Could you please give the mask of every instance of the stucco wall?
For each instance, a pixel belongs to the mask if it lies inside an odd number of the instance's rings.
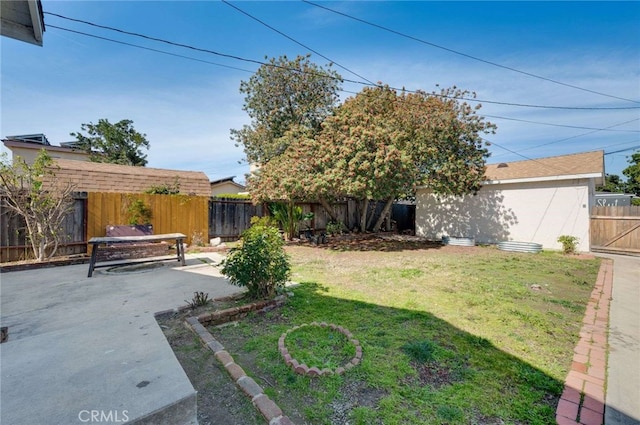
[[[246,189],[235,183],[230,181],[220,183],[211,186],[211,196],[215,196],[221,194],[235,194],[246,191]]]
[[[78,151],[66,150],[61,150],[44,147],[52,158],[57,159],[66,159],[73,160],[88,161],[89,157],[87,153],[77,150]],[[28,149],[20,147],[11,147],[13,157],[19,156],[28,164],[33,164],[41,149]]]
[[[445,236],[455,236],[474,237],[478,243],[494,243],[507,240],[541,243],[545,249],[561,249],[562,245],[557,242],[558,235],[571,235],[579,238],[579,251],[590,251],[589,232],[589,212],[593,204],[595,187],[591,179],[572,180],[486,185],[474,196],[439,198],[425,190],[419,190],[416,196],[416,234],[435,240]]]

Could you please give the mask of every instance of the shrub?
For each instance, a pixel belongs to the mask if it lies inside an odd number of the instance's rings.
[[[153,216],[151,208],[141,199],[135,199],[131,200],[127,209],[128,217],[128,224],[132,225],[145,224],[150,224]]]
[[[563,253],[568,254],[573,254],[577,253],[578,239],[577,237],[568,235],[561,235],[557,241],[563,245]]]
[[[277,289],[283,287],[289,278],[291,268],[288,257],[283,248],[284,243],[278,229],[269,218],[261,218],[253,217],[251,227],[243,232],[239,246],[231,249],[228,256],[223,260],[221,271],[235,285],[247,288],[249,296],[254,299],[273,298]]]
[[[341,222],[329,221],[326,226],[326,230],[327,234],[332,235],[338,235],[343,233],[346,229],[343,223]]]

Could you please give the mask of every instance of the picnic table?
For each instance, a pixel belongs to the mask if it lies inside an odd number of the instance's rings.
[[[176,244],[177,259],[184,267],[185,263],[185,257],[183,243],[187,236],[179,232],[169,234],[148,235],[130,236],[118,236],[92,237],[87,243],[93,246],[89,268],[88,277],[92,277],[94,269],[102,267],[112,267],[121,265],[164,260],[166,258],[130,261],[118,263],[112,263],[100,265],[96,265],[98,258],[98,252],[101,247],[116,244],[124,244],[147,243],[175,240]]]

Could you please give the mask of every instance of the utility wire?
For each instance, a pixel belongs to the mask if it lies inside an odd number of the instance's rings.
[[[375,83],[335,61],[329,58],[321,53],[302,43],[298,41],[292,37],[277,29],[256,17],[234,5],[225,0],[221,0],[221,2],[263,25],[264,26],[281,35],[289,40],[310,51],[323,58],[331,63],[333,63],[340,68],[361,79],[367,82],[372,85],[376,85]]]
[[[628,121],[608,127],[604,128],[598,128],[578,126],[558,124],[554,123],[548,123],[521,119],[499,116],[489,115],[483,114],[484,117],[500,119],[534,124],[567,128],[579,129],[590,130],[594,130],[594,132],[603,131],[625,132],[632,133],[640,133],[640,130],[628,130],[612,129],[615,127],[626,124],[636,121],[639,121],[640,119],[636,119]],[[590,133],[584,133],[587,134],[592,134]]]
[[[640,120],[638,119],[632,120],[610,126],[603,129],[596,129],[592,131],[587,132],[561,139],[553,141],[522,149],[519,150],[519,152],[535,149],[554,144],[585,136],[601,131],[605,131],[615,127],[633,122]],[[500,157],[501,155],[496,156]],[[506,154],[501,154],[504,155]]]
[[[346,82],[367,86],[379,87],[379,84],[372,84],[360,81],[334,77],[314,72],[302,71],[295,69],[229,54],[224,53],[175,42],[119,29],[69,17],[49,12],[44,12],[45,14],[80,23],[125,34],[192,50],[212,54],[219,56],[251,63],[259,65],[274,67],[291,71],[314,74]],[[495,101],[464,97],[458,98],[432,93],[434,96],[458,100],[463,100],[472,102],[542,109],[567,110],[619,110],[640,109],[640,106],[618,107],[583,107],[540,105]],[[411,93],[424,93],[420,90],[412,90],[389,87],[395,90]],[[115,41],[106,38],[102,38],[106,40]],[[61,29],[61,27],[56,28]]]
[[[53,28],[98,39],[112,42],[128,46],[150,51],[158,53],[181,58],[222,67],[235,70],[251,73],[255,72],[254,71],[218,63],[195,58],[148,47],[112,39],[71,29],[65,28],[50,24],[46,24],[48,28]]]
[[[603,155],[608,155],[618,153],[627,151],[632,150],[640,149],[640,145],[638,145],[630,148],[619,150],[606,153]]]
[[[640,104],[640,101],[616,96],[588,89],[545,77],[487,60],[432,43],[387,27],[364,20],[356,17],[307,0],[302,0],[302,2],[365,24],[423,44],[427,45],[474,60],[504,69],[549,82],[571,88],[607,97],[630,102]]]

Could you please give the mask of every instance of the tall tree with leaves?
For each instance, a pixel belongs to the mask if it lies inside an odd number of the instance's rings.
[[[251,119],[251,123],[240,129],[231,129],[231,136],[237,145],[243,146],[248,161],[262,166],[285,151],[291,140],[284,135],[295,127],[314,133],[319,132],[322,121],[331,114],[338,101],[338,92],[342,81],[340,76],[332,70],[330,65],[325,68],[313,63],[308,56],[298,56],[292,60],[284,56],[270,59],[268,63],[261,66],[249,80],[241,82],[240,91],[245,94],[245,102],[243,108]]]
[[[27,237],[37,261],[43,261],[55,255],[59,245],[66,237],[62,230],[64,220],[74,207],[72,194],[74,189],[73,185],[58,180],[55,175],[55,167],[52,159],[43,148],[38,155],[32,165],[27,164],[21,157],[15,157],[12,164],[5,153],[0,158],[0,193],[5,199],[5,204],[8,209],[22,217],[26,223]]]
[[[601,191],[613,193],[621,192],[625,192],[626,186],[624,182],[618,175],[614,174],[606,174],[605,179],[604,185],[596,188],[596,190]]]
[[[334,190],[361,199],[361,230],[371,228],[367,222],[367,206],[370,200],[385,200],[386,204],[380,217],[373,227],[376,232],[388,214],[394,200],[403,194],[412,193],[419,186],[427,186],[436,193],[458,195],[477,191],[484,178],[485,163],[488,153],[480,134],[494,131],[495,126],[476,114],[478,107],[472,107],[460,99],[474,94],[455,88],[444,89],[439,93],[416,92],[399,94],[388,86],[366,87],[353,98],[347,99],[334,115],[326,120],[319,138],[325,146],[318,151],[323,152],[325,176]]]
[[[81,125],[81,131],[88,133],[85,135],[80,132],[74,133],[70,133],[70,135],[76,137],[78,143],[84,150],[90,154],[91,161],[136,166],[145,166],[147,163],[147,155],[142,152],[142,148],[149,149],[150,145],[146,138],[146,134],[140,133],[134,129],[132,120],[122,120],[116,123],[111,123],[106,119],[99,119],[97,124],[90,123]]]
[[[625,188],[627,192],[637,194],[635,195],[640,196],[640,151],[632,154],[630,158],[628,158],[628,162],[630,165],[621,172],[627,177],[626,187]]]

